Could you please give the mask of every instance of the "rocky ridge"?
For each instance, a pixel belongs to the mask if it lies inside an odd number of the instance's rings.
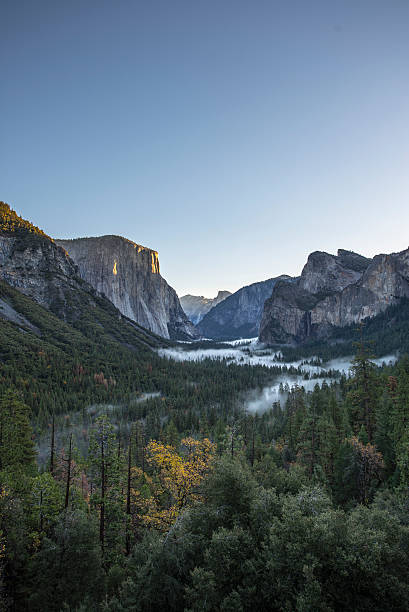
[[[330,334],[334,327],[343,327],[360,322],[368,317],[372,318],[398,302],[402,297],[409,297],[409,249],[398,253],[382,254],[370,259],[349,251],[341,250],[335,256],[322,252],[315,252],[310,255],[300,277],[294,283],[282,282],[276,284],[269,299],[265,303],[260,328],[259,340],[268,344],[293,343],[301,343],[311,339],[326,339]]]
[[[229,296],[232,295],[230,291],[219,291],[215,298],[207,298],[203,296],[196,296],[188,294],[180,297],[180,302],[184,311],[190,320],[196,326],[210,310]]]
[[[74,320],[78,314],[80,305],[93,304],[94,290],[81,279],[74,263],[63,249],[56,245],[54,241],[43,232],[17,215],[7,204],[0,202],[0,279],[17,289],[38,303],[65,320]]]

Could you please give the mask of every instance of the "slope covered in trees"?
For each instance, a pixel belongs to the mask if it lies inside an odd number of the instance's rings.
[[[409,454],[409,359],[403,356],[395,366],[376,368],[370,360],[367,339],[378,354],[408,347],[408,305],[405,301],[366,323],[349,378],[343,377],[308,392],[298,386],[290,390],[285,405],[275,404],[262,414],[247,414],[241,393],[268,385],[281,369],[213,361],[179,363],[160,358],[155,350],[166,342],[123,317],[107,300],[94,294],[76,302],[75,315],[64,320],[2,281],[0,285],[0,609],[25,612],[73,610],[78,612],[240,610],[407,610],[409,606]],[[328,356],[350,353],[357,332],[352,326],[326,344],[303,346],[297,354]],[[9,225],[1,230],[49,242],[49,238],[4,208],[3,215]],[[295,356],[293,348],[285,348],[286,356]]]
[[[25,220],[16,213],[9,205],[4,202],[0,201],[0,231],[6,235],[18,235],[20,236],[29,234],[43,237],[50,240],[50,238],[47,234],[27,220]]]
[[[46,470],[37,472],[29,412],[20,392],[2,387],[0,466],[0,556],[2,606],[7,610],[246,610],[405,610],[409,607],[408,436],[409,358],[402,358],[396,366],[380,369],[371,364],[365,344],[360,344],[353,365],[353,377],[306,392],[301,388],[292,388],[285,405],[274,404],[266,413],[252,415],[226,406],[211,418],[206,401],[198,402],[191,394],[189,404],[195,419],[180,418],[184,411],[169,411],[170,418],[158,418],[153,428],[150,413],[155,405],[135,416],[131,427],[118,430],[107,415],[96,418],[91,423],[86,454],[79,451],[69,425],[51,421],[48,428],[49,448]]]

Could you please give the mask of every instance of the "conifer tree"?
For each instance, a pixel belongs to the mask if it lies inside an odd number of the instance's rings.
[[[321,466],[329,482],[332,483],[333,479],[335,457],[338,449],[337,431],[331,415],[326,413],[320,417],[317,425],[319,442],[318,455]]]
[[[378,403],[376,414],[376,430],[374,438],[375,445],[382,455],[385,463],[385,470],[387,475],[391,475],[396,466],[396,454],[393,442],[392,421],[393,410],[394,408],[393,403],[387,392],[384,392]]]
[[[29,418],[30,410],[28,406],[23,403],[15,392],[9,390],[0,398],[0,470],[6,470],[16,473],[21,472],[28,475],[34,475],[35,471],[35,450],[32,438],[32,431]]]
[[[320,395],[320,388],[316,384],[312,395],[310,401],[305,410],[304,416],[299,433],[297,450],[299,459],[307,466],[310,475],[312,475],[318,459],[318,449],[319,441],[318,422],[322,412],[322,399]]]
[[[293,453],[296,449],[297,443],[297,438],[305,415],[304,388],[296,386],[290,390],[290,392],[287,399],[285,409],[286,409],[287,419],[286,432],[288,440],[288,446]]]
[[[50,447],[50,471],[51,475],[54,475],[55,449],[55,417],[53,413],[52,418],[51,440]]]
[[[67,463],[66,478],[65,501],[64,506],[66,510],[68,508],[70,493],[71,479],[72,457],[72,432],[69,439],[69,446],[68,457],[63,459]]]
[[[118,458],[118,448],[113,426],[105,415],[98,418],[92,429],[90,437],[89,456],[92,477],[95,487],[92,503],[99,509],[99,538],[103,557],[106,561],[108,555],[111,559],[115,556],[119,542],[123,512],[120,491],[120,458]],[[110,546],[105,546],[108,538]]]
[[[369,441],[372,442],[375,430],[375,418],[378,396],[378,387],[374,364],[370,359],[371,355],[369,350],[362,341],[358,343],[358,349],[356,354],[352,363],[352,370],[353,376],[350,383],[351,391],[350,389],[349,397],[353,410],[353,419],[359,429],[363,424],[368,435]]]

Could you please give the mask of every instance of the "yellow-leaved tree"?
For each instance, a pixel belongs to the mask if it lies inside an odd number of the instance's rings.
[[[139,488],[133,488],[131,493],[133,505],[137,509],[138,519],[146,525],[164,531],[169,529],[183,510],[187,507],[196,503],[199,499],[198,487],[209,470],[217,447],[209,439],[197,440],[190,437],[181,440],[181,451],[180,455],[174,447],[155,441],[151,441],[146,448],[147,462],[153,469],[153,475],[142,474],[140,468],[133,468],[133,481],[138,480]],[[143,487],[139,486],[143,483]]]

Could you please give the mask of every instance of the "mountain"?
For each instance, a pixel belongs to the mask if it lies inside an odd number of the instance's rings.
[[[207,298],[203,296],[195,296],[188,294],[180,298],[180,302],[184,311],[192,323],[196,325],[203,319],[204,315],[208,313],[211,309],[232,294],[228,291],[219,291],[215,298]]]
[[[165,338],[180,339],[191,339],[196,337],[197,333],[181,307],[177,294],[167,283],[160,274],[158,252],[135,243],[123,237],[109,235],[100,237],[84,238],[69,240],[55,240],[56,244],[65,250],[78,267],[79,275],[99,293],[105,295],[118,309],[121,313],[144,327]]]
[[[398,304],[401,299],[409,297],[409,249],[398,253],[382,254],[370,259],[349,251],[338,250],[337,256],[322,252],[315,252],[310,255],[300,277],[294,283],[280,282],[274,288],[271,296],[265,303],[260,329],[259,340],[270,344],[279,343],[302,343],[308,340],[328,338],[336,328],[342,328],[376,316],[385,311],[391,306]]]
[[[72,321],[79,317],[84,306],[93,306],[95,302],[95,291],[79,277],[76,266],[63,249],[56,245],[54,241],[41,230],[18,216],[7,204],[0,202],[0,278],[11,286],[17,289],[66,321]]]
[[[111,302],[81,277],[79,269],[63,248],[36,226],[18,216],[7,204],[0,202],[0,280],[21,292],[66,322],[73,324],[94,312],[95,320],[102,320],[107,313],[116,320],[126,320]],[[188,329],[193,327],[184,314],[174,291],[166,291],[167,285],[160,277],[156,283],[164,288],[165,297],[171,304],[169,311],[173,308]],[[135,322],[128,321],[143,339],[155,337],[155,333],[151,333]],[[158,270],[158,261],[151,258],[151,266]],[[3,319],[6,313],[12,313],[7,304],[3,309]],[[108,327],[116,327],[111,320]],[[101,309],[105,312],[103,314],[96,312]],[[161,344],[155,340],[156,345]]]
[[[286,275],[251,284],[240,289],[212,308],[203,318],[197,326],[197,328],[202,335],[207,338],[220,339],[233,339],[257,336],[265,300],[269,297],[276,282],[285,279],[289,281],[290,277]]]
[[[27,296],[4,281],[0,280],[0,387],[4,390],[11,388],[16,389],[26,404],[30,406],[36,422],[45,424],[49,422],[51,414],[66,414],[72,411],[82,411],[84,407],[94,403],[121,402],[131,394],[164,387],[164,381],[157,378],[160,374],[159,359],[154,349],[168,345],[169,341],[155,335],[122,316],[110,301],[102,296],[95,295],[88,298],[85,284],[75,303],[75,317],[71,317],[69,322]],[[151,369],[154,369],[156,380],[152,380]]]
[[[79,277],[76,267],[62,248],[43,232],[17,215],[8,205],[0,202],[0,357],[1,381],[4,388],[17,388],[34,413],[45,419],[47,414],[81,409],[93,401],[119,401],[130,393],[151,388],[147,375],[159,359],[153,349],[169,345],[168,341],[156,335],[123,316],[113,304]]]

